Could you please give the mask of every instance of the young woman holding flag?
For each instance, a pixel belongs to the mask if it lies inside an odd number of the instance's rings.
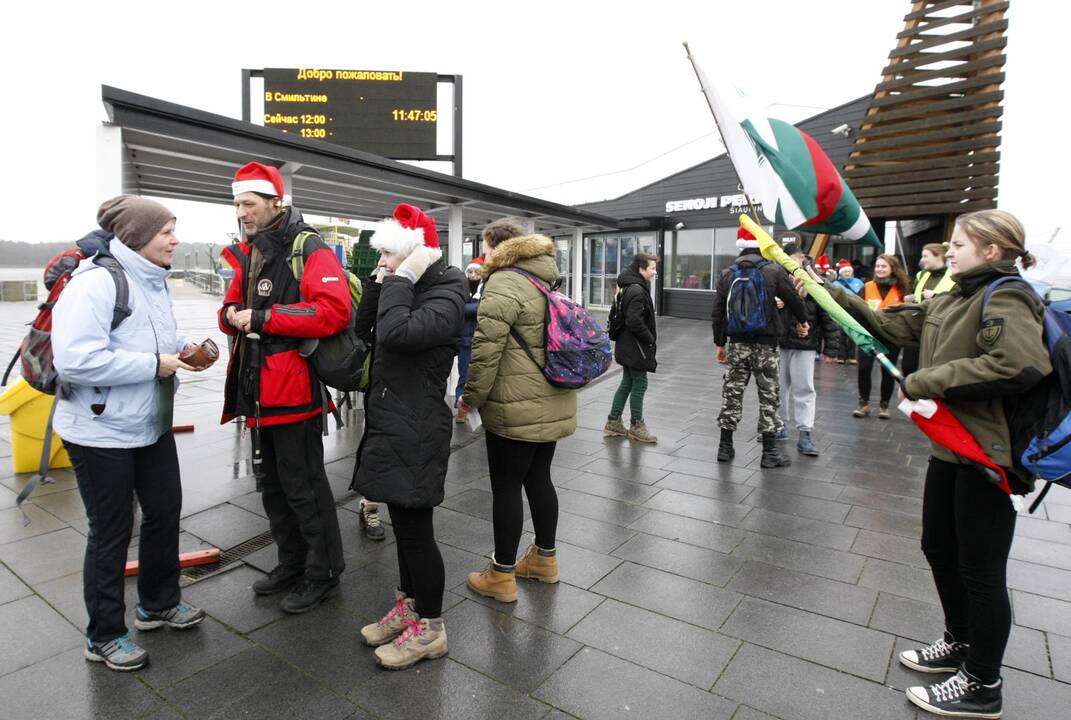
[[[927,302],[874,310],[865,301],[833,285],[828,290],[834,299],[891,344],[919,348],[920,368],[906,377],[905,389],[912,398],[940,398],[984,450],[991,461],[1004,468],[1014,494],[1031,492],[1034,481],[1015,472],[1006,406],[1053,371],[1043,338],[1042,305],[1023,283],[1006,283],[994,291],[982,310],[987,287],[1003,276],[1018,276],[1016,258],[1025,269],[1035,262],[1025,248],[1025,230],[1012,214],[995,209],[964,214],[957,220],[947,257],[960,291],[935,296]],[[939,444],[934,444],[924,488],[922,548],[930,564],[945,616],[945,635],[928,646],[900,653],[901,664],[924,673],[952,673],[948,679],[933,685],[908,688],[908,700],[922,708],[941,716],[999,718],[1002,711],[1001,663],[1010,632],[1011,614],[1006,582],[1007,561],[1017,514],[1007,495],[978,470]]]

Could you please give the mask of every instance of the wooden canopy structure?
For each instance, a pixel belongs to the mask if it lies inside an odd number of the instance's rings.
[[[944,216],[950,218],[968,211],[995,207],[997,199],[1004,72],[1008,2],[1004,0],[914,0],[874,95],[845,166],[844,176],[871,220]]]

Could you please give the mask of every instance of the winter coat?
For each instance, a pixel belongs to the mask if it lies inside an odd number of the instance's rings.
[[[910,396],[918,398],[942,398],[995,464],[1012,469],[1011,442],[1004,404],[1023,394],[1052,371],[1047,348],[1042,337],[1043,306],[1017,283],[1003,285],[993,293],[982,316],[982,303],[986,286],[1003,275],[1018,274],[1013,264],[982,266],[957,277],[960,289],[939,295],[922,304],[902,304],[876,313],[860,298],[833,286],[829,293],[854,316],[891,344],[919,349],[919,369],[905,379]],[[1008,474],[1016,491],[1025,492],[1033,485],[1030,479]],[[943,461],[958,462],[954,454],[933,443],[932,454]]]
[[[782,333],[781,320],[775,298],[780,298],[790,313],[799,322],[807,321],[804,305],[785,271],[776,263],[766,263],[761,269],[766,295],[766,308],[767,326],[763,331],[747,335],[727,336],[728,320],[725,316],[729,290],[733,280],[733,272],[730,266],[721,272],[717,283],[711,317],[715,346],[724,347],[727,340],[732,342],[776,346]],[[742,266],[756,265],[764,260],[757,248],[745,248],[739,254],[735,263]]]
[[[470,288],[471,292],[467,293],[467,299],[464,308],[464,324],[462,334],[462,346],[471,346],[473,336],[475,332],[480,297],[476,294],[479,290],[478,286],[474,291]]]
[[[639,272],[628,267],[617,277],[617,284],[619,289],[617,298],[618,312],[623,321],[622,329],[615,343],[614,353],[617,364],[630,369],[653,372],[657,369],[656,352],[657,337],[654,305],[650,293],[650,284]]]
[[[551,285],[558,278],[553,241],[541,235],[529,235],[508,240],[497,246],[485,262],[482,271],[485,281],[463,400],[479,410],[483,424],[491,433],[516,440],[538,442],[554,441],[571,435],[576,429],[576,391],[550,385],[541,371],[510,333],[511,327],[523,338],[538,361],[544,362],[545,347],[544,329],[547,300],[525,275],[505,269],[515,266],[531,273]]]
[[[855,277],[838,277],[835,281],[835,283],[856,294],[861,294],[865,284],[863,280]]]
[[[128,280],[130,314],[115,330],[111,330],[117,288],[110,273],[89,259],[82,261],[53,309],[52,342],[55,366],[62,382],[69,384],[69,394],[58,393],[53,428],[65,441],[98,448],[137,448],[155,444],[162,434],[157,422],[160,386],[170,382],[177,390],[177,378],[157,379],[160,353],[176,354],[188,344],[178,333],[166,280],[170,271],[152,263],[113,237],[108,245],[109,252],[121,264]]]
[[[829,357],[836,357],[840,345],[842,332],[830,317],[812,298],[806,297],[804,303],[810,332],[803,339],[799,336],[797,324],[793,318],[787,316],[787,310],[782,310],[784,328],[780,342],[780,348],[788,350],[796,350],[821,351]]]
[[[299,348],[303,339],[326,337],[339,333],[350,321],[351,301],[347,277],[334,253],[315,234],[304,243],[305,263],[301,282],[296,281],[290,259],[294,238],[301,232],[312,231],[296,208],[289,208],[273,228],[259,232],[250,241],[241,243],[228,257],[235,271],[218,316],[219,328],[234,339],[227,371],[222,423],[243,415],[250,427],[255,423],[254,388],[258,364],[252,345],[226,321],[228,306],[254,309],[252,330],[259,334],[259,387],[261,424],[266,426],[302,422],[322,413],[321,390],[307,360],[301,356]],[[253,283],[247,282],[255,258],[254,247],[263,261]]]
[[[463,273],[440,258],[425,271],[416,284],[398,275],[385,277],[379,294],[374,329],[374,352],[366,401],[365,430],[358,451],[351,488],[373,501],[390,503],[412,509],[431,508],[442,503],[453,428],[452,413],[443,398],[462,332],[464,302],[469,298],[467,281]]]

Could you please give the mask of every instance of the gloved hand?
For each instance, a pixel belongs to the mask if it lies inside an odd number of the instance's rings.
[[[431,265],[442,257],[442,251],[437,248],[430,248],[425,245],[420,245],[400,264],[396,274],[407,278],[415,284]]]

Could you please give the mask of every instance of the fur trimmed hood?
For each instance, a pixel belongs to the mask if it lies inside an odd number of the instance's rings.
[[[481,273],[485,279],[498,270],[515,265],[523,261],[544,256],[550,256],[552,262],[555,256],[555,245],[551,239],[540,234],[533,234],[509,239],[496,246],[485,260]]]

